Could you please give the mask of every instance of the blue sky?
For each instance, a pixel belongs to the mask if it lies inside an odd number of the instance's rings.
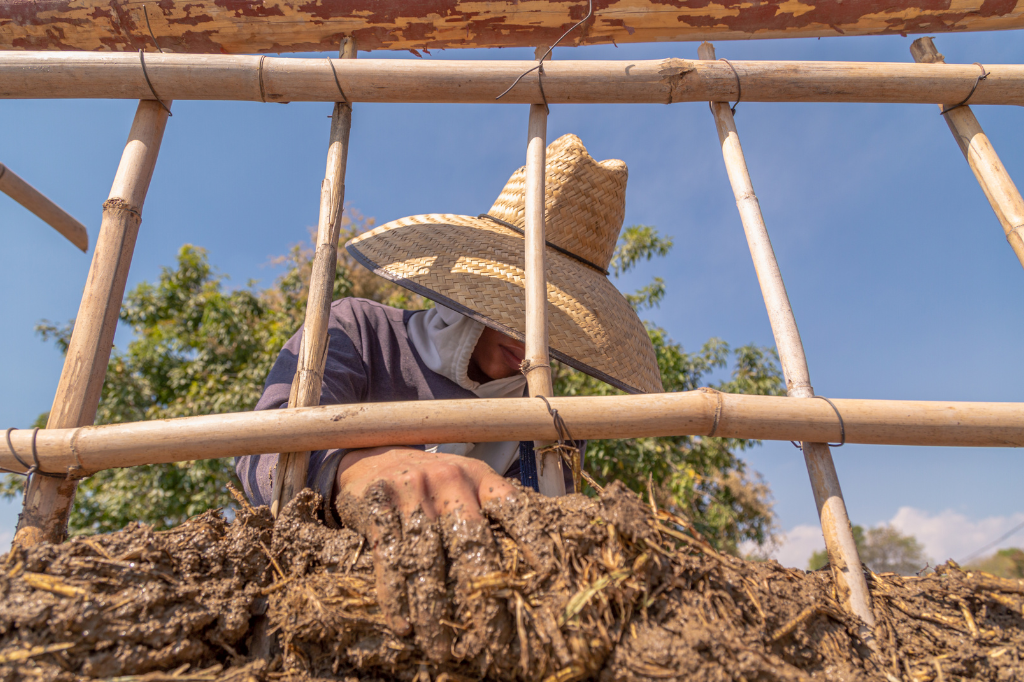
[[[735,120],[803,337],[815,390],[828,397],[1024,401],[1018,341],[1024,334],[1024,268],[1016,261],[990,208],[935,105],[778,104],[744,102]],[[184,242],[207,248],[213,265],[240,287],[253,278],[268,286],[278,273],[267,261],[302,239],[315,224],[329,128],[330,104],[176,102],[144,212],[129,285],[156,278]],[[624,291],[643,285],[653,275],[666,279],[668,299],[649,316],[691,351],[714,335],[736,345],[773,342],[708,109],[702,102],[671,105],[553,105],[548,137],[575,132],[597,159],[622,158],[630,166],[626,224],[649,223],[676,240],[672,254],[617,282]],[[357,105],[354,113],[346,201],[378,222],[425,212],[477,213],[486,210],[525,155],[526,105]],[[0,425],[25,427],[50,407],[63,360],[32,331],[39,319],[65,321],[75,316],[90,259],[14,202],[0,194],[0,231],[6,255],[0,277],[5,332],[0,339]],[[1024,463],[1016,450],[919,448],[848,445],[834,453],[853,521],[867,525],[888,522],[907,507],[929,519],[952,513],[971,523],[1016,518]],[[54,100],[0,102],[0,160],[85,223],[92,243],[136,104],[129,101]],[[912,38],[894,37],[718,42],[719,58],[909,61]],[[766,443],[747,459],[771,483],[782,530],[813,526],[818,521],[801,455],[789,443]],[[949,62],[1024,63],[1024,31],[936,36],[936,45]],[[1011,175],[1024,186],[1024,109],[983,106],[973,108]],[[696,58],[696,42],[556,49],[555,59],[617,59]],[[532,50],[437,52],[430,58],[529,59]],[[0,538],[13,527],[17,505],[0,505]]]

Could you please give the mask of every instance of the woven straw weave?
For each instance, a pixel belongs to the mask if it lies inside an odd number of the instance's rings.
[[[624,161],[614,159],[598,162],[591,157],[577,136],[569,134],[563,136],[548,146],[546,154],[545,195],[545,232],[546,240],[606,269],[612,257],[625,214],[625,194],[628,172]],[[525,165],[513,174],[488,214],[525,229]]]
[[[378,274],[442,304],[447,305],[521,341],[525,334],[524,240],[521,235],[491,220],[459,215],[435,214],[414,216],[390,222],[348,242],[347,249],[358,261]],[[654,350],[643,324],[604,274],[550,248],[546,250],[549,344],[553,357],[631,393],[663,391]],[[594,162],[575,136],[567,135],[549,145],[546,187],[546,239],[604,268],[609,264],[624,216],[626,168],[622,161]],[[522,227],[525,174],[522,169],[513,175],[489,214]],[[594,195],[594,202],[588,202],[587,193]]]

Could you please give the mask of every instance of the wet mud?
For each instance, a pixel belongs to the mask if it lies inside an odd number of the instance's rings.
[[[320,499],[308,490],[291,502],[275,525],[266,509],[242,508],[230,524],[218,512],[208,512],[166,532],[136,524],[116,533],[12,552],[0,558],[0,680],[69,680],[94,679],[261,682],[275,680],[400,680],[412,682],[476,680],[652,680],[725,681],[810,680],[944,682],[959,680],[1024,681],[1024,583],[963,571],[950,562],[923,578],[868,574],[876,620],[874,650],[861,637],[860,624],[837,603],[829,570],[811,573],[719,554],[685,532],[685,521],[651,509],[620,485],[612,485],[597,498],[571,496],[554,501],[526,492],[518,503],[485,508],[494,545],[473,525],[431,528],[423,518],[407,525],[412,541],[393,543],[388,580],[406,583],[408,627],[393,631],[378,604],[373,555],[361,534],[324,525]],[[446,579],[418,592],[413,583],[437,572],[423,546],[439,543],[471,553],[486,546],[487,560],[447,562]],[[426,593],[436,595],[441,604],[421,603]]]

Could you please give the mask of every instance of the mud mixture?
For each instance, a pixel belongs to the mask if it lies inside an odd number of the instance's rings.
[[[115,678],[135,681],[406,680],[411,682],[526,679],[565,682],[578,679],[723,681],[810,680],[945,682],[960,680],[1024,681],[1024,584],[944,565],[924,578],[868,574],[876,620],[876,653],[860,638],[858,624],[837,604],[829,570],[811,573],[723,556],[682,531],[685,521],[651,509],[620,485],[612,485],[596,499],[575,495],[553,501],[530,493],[519,509],[490,511],[503,571],[448,579],[446,608],[436,620],[450,648],[425,650],[422,636],[399,637],[387,628],[376,602],[373,558],[358,534],[326,527],[319,518],[319,499],[308,490],[291,502],[275,525],[266,509],[241,509],[231,524],[212,511],[165,532],[137,524],[116,533],[12,552],[0,560],[0,680]]]

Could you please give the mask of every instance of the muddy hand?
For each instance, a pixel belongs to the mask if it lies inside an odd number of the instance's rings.
[[[399,635],[413,634],[418,646],[435,662],[445,661],[451,654],[452,628],[441,621],[451,622],[445,586],[445,556],[439,524],[452,561],[452,573],[457,582],[456,595],[461,617],[469,617],[466,624],[485,637],[508,636],[498,631],[509,626],[504,608],[484,600],[467,604],[469,578],[501,569],[490,528],[480,513],[481,506],[515,496],[514,486],[480,461],[458,456],[425,452],[404,447],[387,447],[349,452],[340,464],[336,480],[336,507],[342,522],[364,534],[370,542],[375,560],[378,602],[390,627]],[[475,655],[482,646],[473,635],[455,653],[460,658]]]

